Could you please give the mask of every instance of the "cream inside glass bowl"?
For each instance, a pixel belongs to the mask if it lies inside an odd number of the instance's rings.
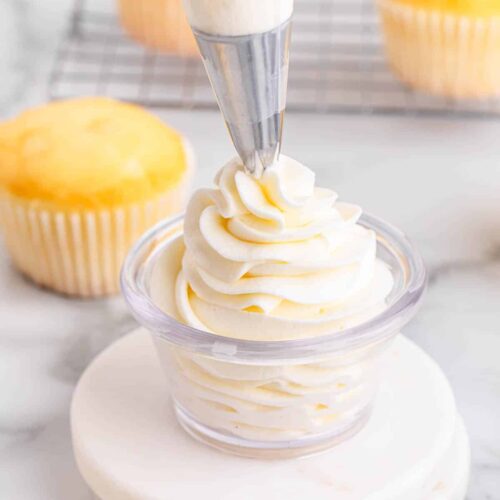
[[[251,178],[236,161],[228,163],[216,178],[217,188],[200,190],[193,195],[185,216],[165,221],[146,233],[130,252],[122,272],[122,291],[134,315],[153,335],[179,422],[193,437],[220,449],[245,456],[266,457],[289,457],[313,453],[336,444],[358,432],[368,420],[380,381],[380,366],[391,361],[383,355],[394,338],[415,313],[426,285],[426,274],[420,255],[401,232],[378,218],[364,214],[355,206],[337,202],[333,191],[314,187],[313,172],[283,156],[275,171],[266,171],[262,179]],[[284,215],[283,225],[265,218]],[[259,190],[266,185],[268,197],[260,197]],[[280,205],[281,210],[273,211],[272,204]]]

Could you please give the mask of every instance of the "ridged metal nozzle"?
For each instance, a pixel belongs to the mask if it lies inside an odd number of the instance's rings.
[[[265,169],[277,161],[280,151],[284,111],[286,103],[291,27],[291,19],[273,30],[262,33],[240,36],[221,36],[204,33],[194,29],[195,34],[206,69],[235,147],[247,170],[255,176],[260,177]]]

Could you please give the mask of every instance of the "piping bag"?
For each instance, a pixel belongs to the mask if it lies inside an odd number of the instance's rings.
[[[198,44],[204,65],[234,145],[247,171],[256,177],[260,177],[266,168],[274,164],[279,159],[287,88],[293,0],[183,0],[188,19]]]

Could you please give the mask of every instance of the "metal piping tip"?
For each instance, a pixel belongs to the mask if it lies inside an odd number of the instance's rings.
[[[261,176],[264,170],[276,162],[280,153],[284,111],[286,103],[291,27],[291,19],[276,28],[263,33],[240,36],[217,36],[194,30],[204,64],[234,145],[248,172],[257,177]]]

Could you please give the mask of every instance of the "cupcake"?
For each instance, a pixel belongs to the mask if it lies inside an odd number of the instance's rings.
[[[483,98],[500,93],[500,0],[473,1],[469,0],[378,0],[381,16],[388,60],[395,73],[406,83],[417,89],[438,95],[456,98]]]
[[[53,103],[27,111],[16,118],[0,125],[0,224],[6,245],[15,264],[24,274],[39,284],[65,294],[80,296],[99,296],[117,292],[121,264],[130,244],[148,228],[163,218],[182,210],[189,183],[189,152],[181,136],[152,115],[138,107],[105,98],[90,97]]]
[[[198,54],[198,48],[190,27],[187,21],[182,5],[182,0],[118,0],[118,9],[121,22],[124,28],[131,37],[149,47],[159,51],[187,56],[194,56]]]

